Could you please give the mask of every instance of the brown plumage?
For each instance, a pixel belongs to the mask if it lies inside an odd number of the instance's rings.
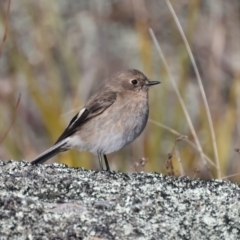
[[[98,154],[101,169],[103,170],[101,156],[103,153],[107,170],[110,170],[107,160],[106,154],[117,151],[137,138],[141,133],[145,127],[147,122],[149,109],[148,106],[148,92],[149,86],[160,83],[155,81],[149,81],[147,77],[144,74],[137,70],[129,69],[117,73],[104,82],[102,86],[88,101],[84,107],[71,121],[66,129],[53,146],[38,157],[32,162],[33,164],[42,163],[59,152],[68,150],[74,148],[81,150],[86,150]]]

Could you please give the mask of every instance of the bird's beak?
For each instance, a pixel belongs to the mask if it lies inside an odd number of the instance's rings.
[[[151,86],[162,83],[158,81],[149,81],[145,84],[148,86]]]

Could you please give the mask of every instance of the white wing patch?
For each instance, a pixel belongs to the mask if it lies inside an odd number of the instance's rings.
[[[73,121],[69,127],[71,127],[81,116],[86,110],[86,108],[84,108],[78,113],[77,117],[74,122]]]

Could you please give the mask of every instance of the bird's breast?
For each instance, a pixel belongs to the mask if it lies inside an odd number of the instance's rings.
[[[130,100],[126,99],[118,99],[109,107],[103,112],[90,120],[84,124],[80,130],[79,138],[81,138],[81,144],[78,148],[84,149],[96,153],[102,153],[106,154],[117,151],[137,138],[141,133],[145,127],[147,122],[148,116],[148,103],[147,98],[139,99],[135,99]]]

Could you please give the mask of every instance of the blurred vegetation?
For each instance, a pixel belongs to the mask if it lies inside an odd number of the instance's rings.
[[[167,60],[192,120],[204,152],[211,160],[215,162],[212,142],[207,119],[196,77],[183,41],[165,1],[138,1],[124,0],[120,1],[74,0],[38,0],[12,1],[11,6],[7,39],[3,47],[0,59],[0,137],[4,135],[13,119],[16,103],[20,93],[21,99],[17,117],[9,133],[0,146],[0,159],[26,159],[30,161],[53,144],[75,114],[84,104],[87,99],[99,86],[101,82],[117,71],[128,68],[135,68],[141,70],[151,79],[161,81],[162,84],[150,90],[150,119],[165,125],[183,135],[188,136],[188,141],[194,141],[179,102],[169,80],[168,75],[149,34],[148,27],[152,28]],[[240,53],[240,2],[236,0],[229,1],[219,0],[216,5],[216,0],[176,0],[171,1],[191,47],[201,75],[213,121],[217,144],[222,176],[240,173],[240,154],[234,150],[240,146],[240,75],[239,71]],[[217,177],[216,167],[203,164],[198,151],[178,136],[150,121],[142,136],[129,146],[109,156],[111,169],[123,171],[137,171],[136,166],[141,166],[139,170],[167,173],[205,178]],[[98,167],[97,157],[90,153],[73,150],[59,155],[48,162],[58,161],[69,165],[93,169]],[[6,18],[7,1],[1,0],[0,5],[0,36],[3,36]],[[229,178],[233,181],[240,181],[240,176]]]

